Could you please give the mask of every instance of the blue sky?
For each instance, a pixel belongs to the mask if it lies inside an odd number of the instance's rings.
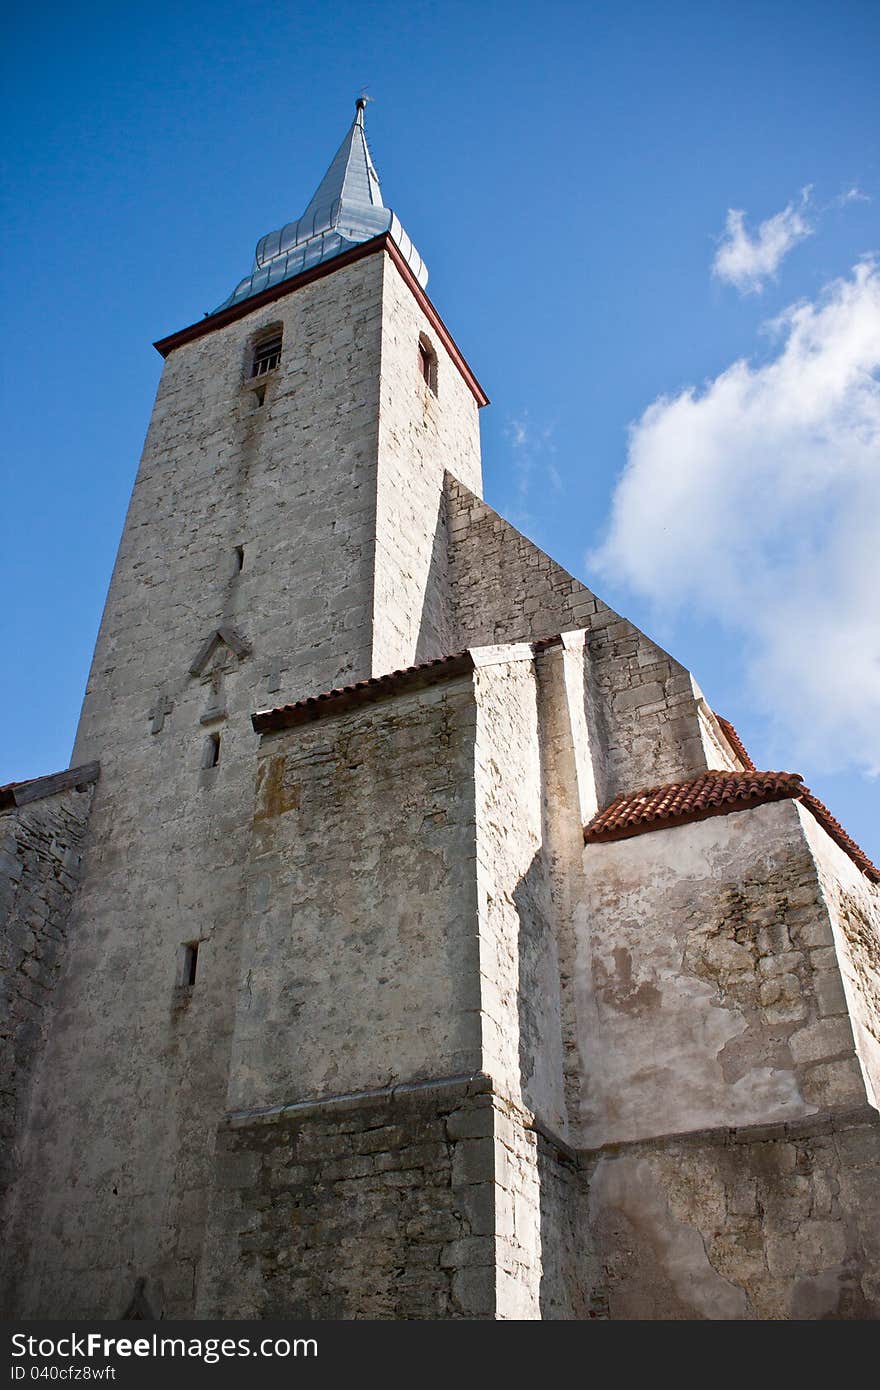
[[[4,504],[0,782],[66,766],[106,589],[161,365],[150,343],[213,309],[249,269],[256,238],[301,212],[349,124],[354,96],[369,90],[368,133],[384,192],[430,266],[429,292],[493,401],[482,417],[488,501],[693,669],[712,705],[736,724],[760,766],[797,770],[879,861],[878,793],[880,645],[872,589],[879,552],[876,274],[863,259],[880,250],[880,160],[877,155],[879,7],[872,3],[473,3],[198,4],[125,7],[94,2],[11,12],[5,34]]]

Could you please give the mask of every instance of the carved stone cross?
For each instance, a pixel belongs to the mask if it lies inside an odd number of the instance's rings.
[[[152,719],[151,734],[158,734],[163,730],[165,716],[171,714],[173,707],[173,702],[168,696],[162,696],[157,701],[153,708],[148,712],[148,716]]]

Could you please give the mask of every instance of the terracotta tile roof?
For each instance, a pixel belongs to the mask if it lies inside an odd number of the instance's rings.
[[[475,665],[471,652],[464,651],[345,686],[332,689],[296,702],[257,712],[251,716],[253,727],[257,733],[272,732],[320,718],[325,712],[337,713],[348,707],[374,701],[406,687],[417,688],[472,671]],[[537,653],[561,643],[561,635],[557,634],[525,643]]]
[[[824,804],[805,787],[800,800],[812,813],[829,835],[849,856],[865,876],[875,883],[880,883],[880,871],[834,817]]]
[[[474,670],[474,662],[469,652],[465,651],[453,655],[392,672],[386,675],[366,679],[350,685],[332,689],[302,700],[255,713],[251,719],[256,732],[265,733],[299,725],[320,718],[325,713],[338,713],[350,707],[372,702],[405,688],[419,688]]]
[[[620,796],[591,820],[584,830],[585,843],[601,843],[624,839],[653,830],[669,828],[783,799],[798,799],[809,809],[823,828],[872,882],[880,883],[880,872],[820,801],[807,788],[799,774],[780,772],[761,772],[750,768],[746,773],[711,770],[689,780],[659,786]]]
[[[621,839],[652,829],[685,823],[778,799],[789,798],[798,795],[802,787],[802,779],[796,774],[769,772],[733,772],[713,770],[686,781],[663,785],[620,796],[595,816],[585,829],[585,840],[592,842]]]
[[[745,769],[756,772],[756,767],[732,723],[720,715],[716,715],[719,724],[734,753],[742,763]]]

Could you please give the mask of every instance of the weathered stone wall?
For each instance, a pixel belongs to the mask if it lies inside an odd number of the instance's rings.
[[[602,806],[623,792],[692,776],[709,767],[732,767],[736,765],[722,738],[707,738],[705,703],[690,674],[628,621],[621,618],[458,481],[447,479],[447,505],[453,609],[459,647],[502,642],[532,641],[578,628],[588,629],[587,656],[597,796]]]
[[[70,910],[80,876],[82,850],[94,788],[91,783],[0,812],[0,1047],[2,1051],[0,1090],[0,1197],[16,1175],[18,1147],[21,1140],[32,1076],[44,1044],[55,988],[65,960]]]
[[[383,258],[371,256],[171,353],[165,365],[101,626],[77,741],[77,757],[100,756],[104,773],[91,820],[89,866],[77,903],[77,939],[33,1109],[28,1181],[20,1195],[16,1223],[35,1240],[27,1271],[16,1277],[21,1310],[74,1316],[113,1312],[141,1276],[148,1278],[167,1315],[185,1315],[193,1307],[206,1182],[218,1116],[224,1112],[243,911],[242,878],[250,840],[256,739],[249,719],[254,707],[369,671]],[[247,374],[253,335],[275,322],[284,324],[283,354],[259,406]],[[222,644],[199,675],[189,669],[206,640],[220,625],[235,629],[247,642],[239,656]],[[181,946],[198,941],[198,978],[190,991],[179,988]],[[207,734],[221,735],[219,766],[202,769]]]
[[[496,1080],[502,1092],[540,1114],[554,1127],[564,1132],[566,1124],[562,1085],[559,973],[549,881],[543,847],[543,792],[534,661],[530,648],[502,647],[472,653],[478,662],[475,678],[478,714],[475,769],[483,1066]]]
[[[247,913],[240,927],[243,945],[229,1092],[231,1109],[278,1104],[328,1093],[479,1069],[480,1051],[475,822],[473,776],[476,711],[470,674],[332,716],[264,738],[261,749]]]
[[[578,947],[576,989],[580,1052],[584,1062],[579,1112],[572,1131],[584,1146],[712,1127],[769,1123],[866,1102],[827,909],[795,803],[783,801],[677,828],[656,831],[614,843],[584,847],[584,893],[577,919]]]
[[[449,590],[444,469],[452,469],[476,494],[482,491],[478,409],[476,399],[392,261],[385,256],[381,352],[381,389],[379,423],[373,649],[373,675],[451,654],[456,648]],[[426,338],[437,355],[436,394],[421,377],[418,350],[420,337]]]
[[[218,1116],[225,1112],[245,904],[244,867],[250,850],[255,749],[251,712],[372,673],[383,304],[394,277],[379,253],[344,267],[171,352],[165,365],[103,618],[77,740],[75,759],[101,758],[102,780],[90,824],[88,865],[76,906],[76,941],[32,1105],[32,1126],[12,1225],[34,1248],[12,1271],[21,1312],[77,1316],[112,1313],[143,1277],[167,1316],[191,1313],[197,1280],[205,1192]],[[280,366],[256,384],[247,377],[254,336],[274,323],[284,326]],[[384,359],[389,370],[409,355],[412,396],[421,403],[416,342],[405,344],[401,323]],[[180,986],[181,949],[198,942],[198,976],[191,990]],[[209,637],[221,627],[233,634],[191,670]],[[219,765],[207,766],[211,734],[220,736]],[[435,449],[445,448],[445,414],[432,437]],[[436,527],[436,500],[423,529]]]
[[[832,840],[807,808],[799,804],[798,813],[817,865],[819,880],[830,917],[837,960],[841,975],[848,1012],[869,1098],[880,1109],[880,889],[863,875],[846,853]]]
[[[880,1127],[876,1111],[866,1108],[757,1129],[685,1135],[607,1150],[581,1160],[589,1187],[589,1220],[596,1267],[603,1270],[590,1299],[597,1315],[617,1320],[660,1319],[876,1319],[880,1314]]]
[[[591,1237],[585,1220],[582,1179],[577,1154],[540,1128],[534,1116],[506,1098],[496,1095],[493,1100],[496,1195],[496,1317],[501,1320],[576,1320],[588,1316],[588,1297],[600,1274],[592,1257]]]
[[[596,786],[601,777],[601,747],[598,742],[584,650],[586,632],[564,633],[560,642],[540,651],[535,662],[538,691],[540,754],[543,789],[543,849],[552,898],[557,963],[562,1055],[561,1066],[564,1100],[556,1130],[563,1138],[570,1138],[568,1115],[579,1113],[580,1091],[586,1062],[580,1051],[576,988],[578,970],[575,910],[581,894],[583,842],[583,828],[598,810]]]
[[[495,1161],[492,1141],[485,1141],[483,1117],[492,1115],[489,1078],[477,1076],[446,1079],[287,1107],[266,1115],[233,1115],[218,1136],[217,1177],[203,1286],[197,1312],[202,1317],[380,1318],[385,1319],[488,1318],[495,1316]]]
[[[477,1074],[345,1095],[257,1112],[233,1113],[220,1129],[203,1280],[197,1310],[199,1317],[578,1319],[587,1315],[601,1280],[584,1221],[584,1183],[576,1155],[535,1129],[530,1115],[497,1093],[488,1076]]]

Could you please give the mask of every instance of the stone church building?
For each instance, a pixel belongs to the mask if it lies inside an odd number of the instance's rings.
[[[4,974],[2,1130],[4,1308],[7,1317],[527,1319],[868,1319],[880,1309],[880,874],[796,774],[757,770],[732,725],[710,708],[692,675],[482,501],[478,415],[487,397],[425,291],[427,270],[396,216],[384,206],[358,103],[355,120],[303,216],[258,242],[253,270],[214,313],[156,343],[165,364],[99,633],[70,770],[0,788],[0,899]]]

